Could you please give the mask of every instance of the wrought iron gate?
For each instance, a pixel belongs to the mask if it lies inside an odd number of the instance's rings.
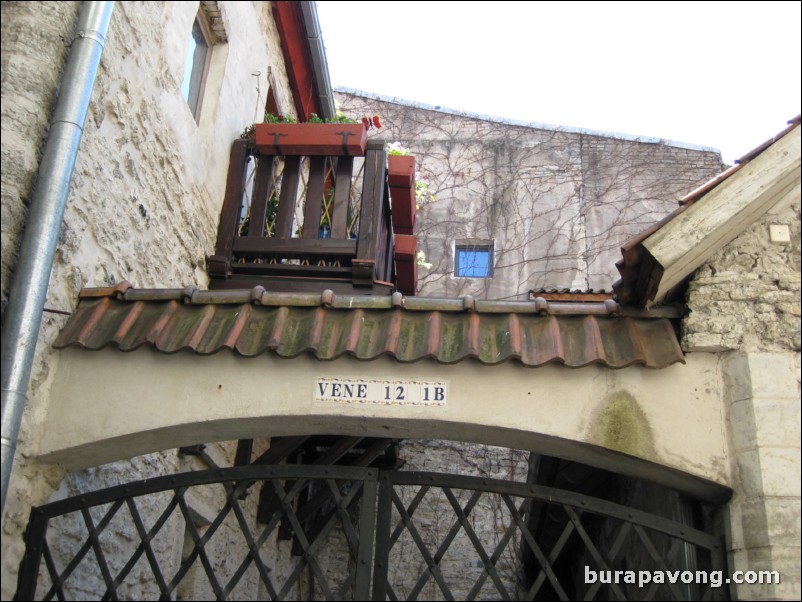
[[[28,528],[26,555],[21,565],[16,599],[306,599],[398,600],[409,599],[727,599],[726,586],[685,584],[682,580],[643,587],[604,577],[630,570],[706,573],[726,570],[722,538],[656,516],[584,495],[538,485],[456,475],[332,466],[277,465],[243,467],[178,474],[103,490],[34,508]],[[530,520],[534,503],[550,513],[553,536],[546,539]],[[261,486],[274,499],[269,512],[257,516],[254,491]]]

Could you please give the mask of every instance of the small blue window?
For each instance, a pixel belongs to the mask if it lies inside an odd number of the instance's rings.
[[[472,244],[468,245],[460,244],[455,244],[455,276],[469,278],[489,278],[493,276],[493,244]]]

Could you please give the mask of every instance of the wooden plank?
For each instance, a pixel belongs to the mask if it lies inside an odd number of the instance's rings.
[[[796,129],[785,136],[666,224],[642,243],[644,248],[664,270],[653,302],[660,302],[666,293],[783,199],[800,195],[800,129],[798,125]]]
[[[386,157],[383,145],[379,147],[371,141],[366,152],[358,243],[357,248],[357,257],[354,263],[354,283],[358,285],[370,285],[375,277],[378,238],[380,234],[380,221],[382,217],[383,200],[386,176]],[[367,268],[371,269],[369,277]]]
[[[342,260],[354,258],[357,252],[357,245],[356,241],[344,239],[316,239],[312,240],[295,238],[282,239],[272,238],[252,239],[248,237],[240,237],[233,242],[233,251],[239,255],[249,256],[280,256],[284,258],[296,258],[323,257],[333,260]]]
[[[288,276],[296,277],[319,278],[345,278],[349,277],[352,271],[351,266],[326,266],[271,263],[257,263],[251,264],[245,263],[243,264],[234,264],[231,274],[231,278],[236,278],[240,275],[256,276],[261,275]]]
[[[332,229],[331,234],[332,238],[346,238],[347,232],[348,209],[350,198],[352,184],[353,164],[353,157],[347,156],[337,158],[337,163],[335,183],[335,189],[332,210]]]
[[[232,253],[232,244],[239,222],[239,217],[242,201],[243,191],[245,162],[249,152],[247,140],[239,139],[234,142],[232,146],[225,194],[221,211],[218,233],[215,249],[215,255],[230,258]]]
[[[234,462],[234,466],[245,466],[250,465],[251,456],[253,448],[253,439],[243,439],[238,441]]]
[[[285,158],[285,162],[282,179],[275,236],[282,239],[288,239],[292,237],[292,229],[295,207],[300,179],[300,156],[289,156]]]
[[[254,179],[253,193],[249,215],[248,237],[264,237],[266,229],[265,225],[268,201],[273,191],[273,175],[274,156],[264,155],[257,158],[258,162]]]
[[[310,436],[293,436],[291,437],[276,437],[272,438],[270,448],[252,462],[253,465],[260,465],[277,464],[284,460],[291,453],[300,447]]]
[[[314,156],[310,158],[310,164],[307,193],[304,205],[304,222],[302,238],[307,239],[318,239],[319,233],[322,210],[322,205],[324,201],[327,157],[323,156]]]

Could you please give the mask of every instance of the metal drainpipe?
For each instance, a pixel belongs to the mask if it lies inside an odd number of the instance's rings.
[[[115,2],[84,2],[79,11],[76,34],[65,69],[47,140],[39,168],[7,308],[2,343],[2,502],[0,513],[4,510],[15,453],[47,291],[68,193],[90,100],[113,8]]]

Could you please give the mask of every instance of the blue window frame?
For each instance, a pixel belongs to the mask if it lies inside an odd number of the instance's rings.
[[[459,244],[458,242],[455,246],[455,268],[454,272],[456,277],[475,278],[491,278],[493,275],[493,244]]]

